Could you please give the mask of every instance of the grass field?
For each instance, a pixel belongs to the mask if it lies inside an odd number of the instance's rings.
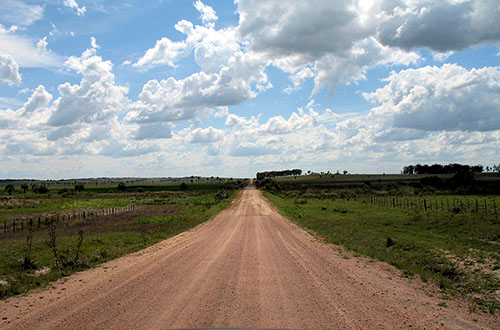
[[[108,186],[86,187],[84,191],[75,193],[74,189],[62,188],[49,188],[49,193],[45,194],[36,194],[29,191],[24,195],[19,188],[12,196],[2,191],[0,193],[0,224],[7,220],[8,218],[52,212],[70,210],[99,209],[132,205],[140,205],[146,201],[146,198],[135,199],[136,193],[140,192],[143,197],[149,193],[168,192],[177,192],[181,191],[180,185],[161,185],[158,184],[150,186],[142,185],[130,186],[124,191],[118,190],[116,186]],[[206,184],[195,184],[186,186],[185,191],[212,191],[223,188],[229,184],[226,183],[210,183]],[[243,185],[245,181],[241,181]]]
[[[330,183],[361,183],[370,182],[374,183],[381,182],[379,183],[396,182],[417,182],[423,178],[434,176],[444,179],[448,179],[454,176],[450,174],[429,175],[427,174],[416,175],[394,174],[345,174],[347,175],[339,174],[312,174],[310,175],[292,176],[277,178],[274,180],[281,182],[313,183],[323,184]],[[500,173],[483,173],[479,174],[476,174],[475,178],[479,181],[500,181]]]
[[[227,199],[215,198],[219,191],[213,187],[209,189],[166,192],[124,194],[121,198],[97,198],[93,196],[87,199],[83,196],[67,199],[59,198],[43,200],[34,208],[38,211],[45,210],[115,206],[128,204],[133,202],[144,206],[132,212],[110,215],[96,219],[86,219],[69,223],[60,223],[54,226],[55,247],[59,257],[54,256],[54,244],[51,245],[51,227],[47,226],[33,232],[30,240],[30,231],[0,234],[0,298],[22,293],[34,288],[43,286],[56,279],[101,263],[128,253],[134,252],[189,229],[213,217],[228,206],[236,195],[237,190],[230,190]],[[13,209],[19,212],[25,212],[26,208]]]
[[[425,281],[432,281],[440,287],[445,295],[461,295],[474,301],[473,306],[493,312],[500,307],[500,298],[498,294],[500,287],[500,222],[496,214],[438,212],[425,212],[389,206],[376,205],[329,196],[330,190],[324,189],[278,191],[263,193],[281,213],[301,226],[313,231],[331,243],[342,245],[348,249],[389,263],[399,268],[408,276],[418,275]]]

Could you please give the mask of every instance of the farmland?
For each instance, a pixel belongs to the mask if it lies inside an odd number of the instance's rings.
[[[327,242],[343,246],[357,253],[390,263],[403,271],[404,276],[418,277],[424,281],[436,284],[442,291],[443,297],[459,296],[472,301],[471,310],[478,308],[493,313],[500,307],[500,232],[498,183],[492,183],[491,179],[468,186],[452,185],[443,180],[438,182],[410,176],[363,176],[337,175],[333,180],[339,182],[341,177],[345,184],[332,184],[332,177],[290,177],[261,183],[264,195],[282,214],[301,226],[315,233]]]
[[[56,193],[63,188],[51,188],[47,194],[23,193],[19,191],[10,196],[4,193],[0,205],[0,242],[2,249],[0,256],[0,297],[15,295],[46,284],[59,278],[135,251],[139,250],[191,228],[213,217],[230,204],[240,186],[234,180],[234,184],[219,183],[192,185],[180,189],[179,185],[134,187],[121,192],[112,187],[87,188],[83,191],[76,193],[67,189],[61,194]]]

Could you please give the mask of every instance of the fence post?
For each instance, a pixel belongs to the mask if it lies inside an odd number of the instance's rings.
[[[476,213],[478,213],[479,207],[478,199],[476,199]]]
[[[426,212],[427,210],[427,205],[425,197],[423,200],[424,204],[424,208]]]
[[[487,211],[487,202],[485,198],[484,200],[484,212],[486,215]]]
[[[21,219],[21,231],[24,231],[24,219],[25,218]]]

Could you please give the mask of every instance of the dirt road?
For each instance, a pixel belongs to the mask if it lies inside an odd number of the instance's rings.
[[[231,206],[214,219],[188,232],[169,239],[147,249],[110,262],[100,267],[76,274],[44,291],[0,301],[1,329],[154,329],[223,328],[352,329],[449,328],[454,329],[496,328],[499,317],[478,313],[470,314],[467,308],[452,302],[447,302],[448,307],[438,306],[443,300],[427,296],[418,281],[402,278],[391,266],[361,258],[347,258],[335,247],[320,242],[279,215],[263,198],[258,190],[247,188]]]

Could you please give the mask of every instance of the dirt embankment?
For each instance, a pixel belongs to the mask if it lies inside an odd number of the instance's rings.
[[[214,219],[188,232],[169,239],[140,252],[117,259],[97,268],[76,274],[55,284],[46,290],[0,301],[0,328],[7,329],[146,329],[223,328],[356,329],[399,329],[403,328],[432,329],[436,328],[457,329],[496,328],[500,317],[485,314],[471,313],[457,302],[448,301],[445,308],[441,299],[428,296],[417,281],[403,278],[391,266],[361,258],[347,258],[334,247],[320,242],[279,215],[262,197],[259,191],[247,188],[231,206]]]

